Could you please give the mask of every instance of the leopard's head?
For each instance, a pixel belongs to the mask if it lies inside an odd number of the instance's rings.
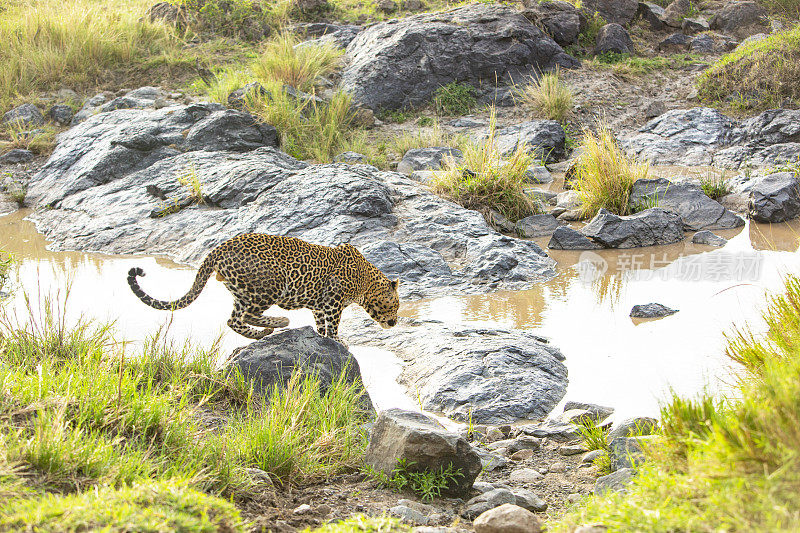
[[[399,299],[398,290],[399,280],[390,280],[382,275],[373,282],[363,298],[363,307],[372,318],[384,328],[391,328],[397,324],[397,314],[399,306]]]

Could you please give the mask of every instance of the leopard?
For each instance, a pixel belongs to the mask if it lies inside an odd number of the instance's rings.
[[[393,328],[398,322],[399,297],[398,293],[399,279],[391,280],[349,243],[331,247],[310,243],[299,238],[258,233],[245,233],[232,238],[213,248],[203,261],[188,292],[177,300],[171,301],[157,300],[146,294],[136,278],[145,276],[144,269],[137,267],[129,269],[127,281],[134,294],[145,304],[155,309],[175,311],[186,307],[196,300],[214,273],[234,297],[233,311],[226,324],[235,332],[249,339],[260,339],[290,324],[286,317],[262,316],[273,304],[285,310],[306,308],[312,310],[318,334],[342,342],[339,336],[339,326],[343,310],[351,304],[358,304],[383,328]]]

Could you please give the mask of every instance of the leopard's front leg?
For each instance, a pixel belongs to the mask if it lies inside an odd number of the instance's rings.
[[[331,338],[344,345],[344,342],[338,337],[338,330],[343,309],[340,304],[326,309],[324,313],[325,327],[325,332],[324,336]]]

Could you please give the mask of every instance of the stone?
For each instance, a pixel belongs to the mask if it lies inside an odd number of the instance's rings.
[[[564,445],[559,448],[559,454],[563,456],[569,456],[581,454],[587,451],[586,450],[585,446],[580,444],[575,444],[571,445]]]
[[[70,124],[71,121],[74,115],[74,111],[69,105],[57,104],[50,107],[48,114],[50,119],[57,124],[62,126]]]
[[[589,250],[604,248],[588,238],[580,232],[572,228],[565,226],[559,226],[553,233],[548,245],[549,249],[562,250]]]
[[[474,448],[480,457],[483,470],[489,472],[505,466],[508,464],[509,460],[501,455],[487,451],[481,448]]]
[[[268,394],[275,385],[285,386],[294,370],[304,373],[318,375],[322,392],[327,391],[330,384],[336,381],[343,372],[349,383],[360,382],[361,376],[358,363],[346,347],[330,338],[319,336],[311,326],[284,330],[251,343],[233,353],[229,359],[229,365],[238,369],[252,385],[255,392],[259,394]]]
[[[551,419],[548,419],[539,424],[532,424],[519,426],[519,430],[523,433],[541,438],[546,438],[558,442],[569,442],[580,438],[581,434],[575,425],[562,423]]]
[[[355,103],[373,109],[399,109],[427,104],[438,87],[454,81],[480,86],[482,82],[506,84],[512,79],[555,68],[576,68],[580,63],[565,52],[556,42],[512,7],[478,3],[435,13],[414,15],[403,19],[374,24],[360,32],[347,48],[346,55],[348,62],[342,73],[341,88],[353,95]],[[513,40],[515,46],[509,46],[509,39]]]
[[[519,147],[524,148],[535,157],[547,161],[553,162],[563,160],[566,155],[566,136],[563,128],[558,122],[550,120],[534,120],[502,128],[496,129],[494,139],[495,145],[503,157],[510,157]],[[478,139],[485,139],[485,135]]]
[[[271,98],[271,93],[258,82],[250,82],[242,87],[234,90],[228,96],[227,101],[229,106],[239,110],[244,110],[246,107],[246,100],[249,98],[263,97],[261,98]]]
[[[12,109],[8,112],[4,113],[0,121],[0,125],[5,126],[13,126],[20,129],[33,128],[44,124],[44,117],[39,109],[34,104],[26,103]]]
[[[50,159],[30,181],[28,199],[32,207],[45,207],[32,215],[54,248],[128,254],[139,253],[168,255],[179,262],[198,266],[211,248],[240,233],[258,232],[293,236],[330,247],[349,241],[390,277],[402,276],[401,297],[463,290],[471,293],[512,287],[524,288],[555,275],[554,263],[535,242],[500,235],[488,226],[481,213],[467,210],[424,189],[419,184],[395,172],[382,172],[364,165],[325,164],[312,166],[292,158],[268,144],[274,129],[253,123],[242,113],[214,104],[193,104],[154,110],[150,108],[99,112],[60,135]],[[187,189],[179,184],[175,175],[192,168],[201,179],[208,206],[190,206],[160,219],[150,215],[161,206],[190,200]]]
[[[634,51],[633,41],[627,31],[620,24],[613,23],[607,24],[600,28],[594,49],[594,54],[599,55],[608,53],[625,54],[632,54]]]
[[[461,515],[467,518],[473,520],[480,515],[485,512],[505,504],[514,504],[516,501],[516,496],[510,490],[502,488],[496,488],[492,490],[481,494],[472,498],[465,503],[465,508]]]
[[[436,513],[436,508],[431,505],[428,505],[414,500],[408,499],[401,499],[396,502],[400,505],[405,506],[421,513],[425,515],[430,515]]]
[[[722,9],[716,12],[710,23],[710,28],[733,36],[740,39],[762,32],[769,28],[767,12],[761,5],[754,1],[727,2]]]
[[[422,170],[437,170],[441,168],[443,161],[447,158],[451,158],[456,162],[462,161],[463,155],[458,148],[440,147],[432,147],[407,150],[397,168],[398,172],[408,175],[415,171]]]
[[[573,410],[582,410],[588,412],[590,417],[593,422],[598,423],[612,415],[615,410],[611,407],[602,406],[597,404],[574,401],[567,401],[564,405],[563,411],[565,414]]]
[[[800,110],[794,109],[772,109],[745,120],[734,128],[730,136],[730,144],[742,144],[761,147],[780,144],[800,142]]]
[[[629,315],[633,318],[660,318],[671,315],[679,311],[669,308],[659,303],[650,303],[646,304],[640,304],[634,305]]]
[[[151,22],[162,22],[174,25],[182,24],[185,23],[185,11],[178,6],[170,2],[157,2],[157,3],[149,7],[146,12],[145,17]]]
[[[724,238],[715,234],[708,230],[704,230],[696,233],[692,238],[691,242],[697,244],[707,245],[711,246],[720,247],[724,246],[728,241]]]
[[[606,248],[631,248],[664,244],[668,244],[681,241],[684,237],[682,220],[676,213],[660,208],[651,208],[629,216],[619,216],[602,209],[598,213],[592,221],[580,230],[582,234]]]
[[[681,27],[682,22],[692,9],[693,7],[691,0],[673,0],[665,9],[663,16],[661,17],[663,22],[667,25],[671,27],[677,28]]]
[[[591,525],[582,525],[576,528],[572,533],[606,533],[608,530],[607,526],[600,524],[595,524]]]
[[[406,467],[410,472],[437,471],[450,465],[461,472],[462,476],[454,478],[442,492],[446,495],[458,496],[467,494],[481,469],[481,459],[465,439],[447,430],[435,420],[422,414],[394,408],[380,412],[371,432],[369,444],[364,457],[365,463],[389,475],[400,461],[405,461]]]
[[[314,38],[300,44],[303,45],[332,45],[338,48],[346,48],[352,41],[364,28],[358,25],[340,24],[321,22],[313,22],[311,23],[302,23],[296,25],[297,31],[307,36]]]
[[[749,214],[750,218],[758,222],[768,222],[773,223],[782,222],[796,218],[800,215],[800,185],[797,175],[790,172],[778,172],[763,177],[756,180],[745,189],[750,193],[750,207]]]
[[[644,463],[646,460],[640,440],[634,437],[618,437],[613,439],[609,443],[609,448],[612,470],[615,471],[625,468],[634,468]]]
[[[533,483],[541,480],[543,476],[535,470],[528,468],[522,468],[513,471],[509,477],[509,481],[513,482],[526,483]]]
[[[334,162],[346,163],[351,164],[367,164],[367,156],[356,152],[350,151],[345,152],[341,153],[334,157]]]
[[[656,429],[659,423],[656,419],[648,417],[632,417],[625,420],[616,425],[609,433],[607,437],[610,442],[613,438],[647,435],[651,435]]]
[[[501,430],[496,427],[492,427],[487,430],[486,437],[486,443],[490,443],[505,439],[505,435]]]
[[[636,15],[639,6],[637,0],[583,0],[582,5],[585,12],[592,13],[598,12],[606,22],[619,24],[624,26],[630,23]]]
[[[397,505],[389,509],[390,514],[399,518],[403,521],[415,525],[427,525],[429,522],[428,517],[422,513],[414,509],[412,509],[403,505]]]
[[[679,215],[683,223],[684,229],[688,231],[696,231],[704,229],[730,229],[740,227],[745,224],[743,219],[725,208],[718,202],[708,197],[699,186],[692,183],[675,183],[662,178],[655,179],[641,179],[636,181],[631,192],[630,200],[631,206],[646,205],[652,202],[657,202],[658,207],[671,211]]]
[[[541,445],[541,441],[539,438],[523,434],[513,439],[507,439],[491,443],[487,447],[492,450],[496,450],[500,448],[506,448],[510,454],[520,450],[538,450]]]
[[[689,46],[689,50],[701,53],[710,53],[714,52],[716,47],[713,37],[707,34],[703,34],[695,37],[690,41]]]
[[[257,484],[269,486],[271,487],[274,486],[272,479],[269,473],[261,469],[252,467],[247,467],[246,471],[248,475],[253,482]]]
[[[496,487],[491,483],[480,481],[476,481],[473,485],[473,489],[476,490],[481,494],[489,491],[494,489]]]
[[[681,25],[681,29],[684,34],[689,35],[694,35],[699,33],[704,32],[709,30],[709,25],[708,21],[701,17],[697,17],[695,18],[685,18]]]
[[[434,320],[418,320],[401,323],[389,330],[369,326],[367,318],[364,322],[347,326],[341,335],[351,344],[368,345],[392,351],[406,363],[398,380],[410,390],[417,391],[422,409],[442,413],[456,420],[493,425],[543,417],[560,401],[566,391],[567,373],[562,354],[539,336],[520,330],[506,330],[482,326],[449,324]],[[522,439],[517,439],[515,446],[522,446]]]
[[[537,184],[547,184],[553,182],[553,177],[546,167],[542,165],[532,165],[525,171],[525,179],[526,183]]]
[[[521,461],[526,460],[532,458],[534,454],[533,450],[519,450],[514,452],[509,455],[509,458],[514,461]]]
[[[650,120],[663,114],[666,110],[666,106],[662,100],[655,100],[648,104],[645,110],[645,119]]]
[[[386,13],[392,13],[396,11],[398,7],[394,0],[377,0],[376,4],[376,8],[377,8],[379,12]]]
[[[293,509],[292,513],[295,515],[301,515],[308,514],[312,511],[312,507],[308,504],[302,504],[294,509]]]
[[[539,533],[540,529],[540,524],[538,518],[531,512],[521,507],[511,504],[505,504],[496,508],[486,511],[476,518],[473,524],[476,533]]]
[[[0,155],[0,164],[15,164],[24,163],[32,160],[35,156],[31,151],[26,149],[14,148]]]
[[[562,462],[554,462],[549,465],[548,471],[551,473],[561,473],[566,472],[567,468],[566,464]]]
[[[560,225],[559,221],[550,214],[540,214],[526,217],[518,221],[515,225],[515,230],[518,235],[526,238],[539,237],[552,234]]]
[[[586,23],[582,21],[583,15],[576,7],[568,2],[559,0],[544,2],[527,2],[523,15],[536,25],[542,28],[561,46],[567,46],[576,43],[582,27]]]
[[[545,512],[548,507],[548,503],[531,491],[527,489],[515,488],[511,490],[516,499],[516,505],[533,512]]]
[[[649,2],[639,2],[637,12],[637,16],[645,21],[649,24],[650,30],[655,32],[664,30],[665,25],[663,20],[665,13],[665,9],[659,5]]]
[[[593,450],[588,452],[583,455],[581,459],[581,463],[588,464],[593,464],[595,460],[603,456],[607,456],[607,452],[604,450],[599,449]]]
[[[632,480],[636,472],[631,468],[622,468],[608,475],[600,477],[595,481],[594,494],[601,496],[610,491],[625,492],[625,488]]]
[[[685,52],[690,47],[691,38],[684,33],[673,33],[659,42],[656,47],[657,50],[661,52],[674,53],[678,53]]]

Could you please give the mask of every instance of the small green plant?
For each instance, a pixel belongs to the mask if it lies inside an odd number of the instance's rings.
[[[800,0],[760,0],[760,3],[771,12],[779,15],[789,20],[797,20],[800,16]]]
[[[390,475],[376,470],[369,465],[365,466],[365,473],[381,486],[389,488],[396,492],[411,491],[425,501],[429,501],[441,496],[442,492],[463,477],[463,473],[451,464],[446,467],[441,467],[437,470],[419,470],[415,468],[415,462],[404,459],[400,459]]]
[[[359,514],[337,522],[324,525],[319,528],[314,530],[307,529],[302,533],[410,533],[411,527],[402,523],[399,519],[387,516],[367,516]]]
[[[700,178],[700,184],[703,191],[706,195],[715,200],[718,200],[730,193],[732,188],[728,180],[726,179],[725,172],[718,174],[712,171],[713,172],[708,172]]]
[[[197,174],[196,167],[194,164],[190,164],[180,169],[176,172],[176,178],[178,182],[188,190],[190,196],[193,201],[200,204],[204,203],[204,197],[202,184]]]
[[[785,172],[789,172],[798,176],[800,176],[800,155],[793,160],[788,160],[781,164],[775,166],[771,168],[769,173]]]
[[[592,49],[595,45],[596,40],[600,30],[607,23],[603,17],[598,12],[594,12],[591,16],[587,16],[587,23],[585,29],[578,35],[578,42],[583,48]]]
[[[578,425],[578,430],[580,433],[587,450],[603,450],[608,451],[608,444],[607,439],[608,429],[597,425],[593,419],[585,419],[587,420],[582,420],[580,425]]]
[[[463,159],[457,163],[452,157],[446,157],[443,163],[444,170],[436,174],[432,184],[433,190],[469,209],[479,210],[488,219],[490,213],[493,209],[513,222],[541,211],[541,206],[525,190],[527,183],[526,173],[535,160],[534,156],[528,152],[528,147],[520,143],[508,159],[503,159],[494,141],[496,126],[496,112],[493,107],[490,112],[489,132],[486,139],[477,143],[468,143],[462,148]]]
[[[422,127],[429,126],[433,125],[435,121],[432,117],[424,116],[417,118],[417,125]]]
[[[607,126],[601,125],[596,134],[588,129],[584,133],[581,154],[576,163],[572,187],[577,191],[582,202],[581,210],[585,218],[589,218],[595,215],[599,209],[604,208],[620,215],[631,214],[630,196],[635,180],[649,177],[649,164],[638,162],[626,155],[618,145],[613,134]]]
[[[462,135],[450,135],[443,131],[438,121],[433,119],[432,125],[428,128],[424,130],[418,130],[413,133],[405,131],[389,140],[388,145],[391,150],[401,157],[409,150],[418,148],[439,147],[444,147],[463,148],[468,142],[466,137]]]
[[[343,51],[331,45],[301,44],[299,38],[292,33],[284,32],[268,42],[261,53],[252,65],[252,70],[256,77],[263,83],[278,81],[303,91],[311,91],[316,80],[332,72],[338,65]]]
[[[462,115],[467,114],[476,106],[475,88],[470,85],[457,82],[452,82],[446,85],[441,86],[434,92],[434,105],[437,112],[441,115]]]
[[[411,118],[409,113],[403,110],[383,110],[378,114],[378,118],[386,122],[401,124],[407,121]]]
[[[37,154],[47,154],[51,152],[55,145],[55,139],[56,131],[55,127],[48,125],[40,127],[33,131],[27,131],[24,127],[19,124],[11,124],[5,128],[4,134],[0,134],[0,149],[10,149],[17,148],[26,149]]]
[[[523,103],[529,106],[536,112],[549,119],[562,122],[571,115],[573,98],[572,92],[560,79],[560,74],[558,70],[553,72],[543,73],[538,80],[533,79],[526,85],[517,91]]]

